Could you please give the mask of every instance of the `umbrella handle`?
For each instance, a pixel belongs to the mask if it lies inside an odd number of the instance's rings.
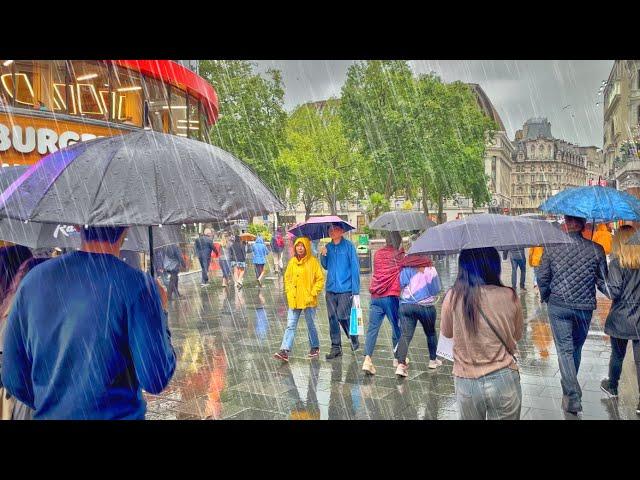
[[[150,259],[150,273],[153,279],[154,278],[155,278],[154,255],[153,244],[153,239],[152,226],[148,226],[148,230]]]

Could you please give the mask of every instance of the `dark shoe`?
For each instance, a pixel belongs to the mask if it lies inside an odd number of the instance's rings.
[[[353,339],[354,337],[352,337],[351,344],[352,351],[356,351],[359,349],[360,345],[358,338],[356,336],[355,338],[355,342]]]
[[[340,348],[336,348],[332,347],[330,351],[325,357],[328,361],[329,360],[333,359],[342,355],[342,352]]]
[[[562,409],[567,412],[574,415],[578,416],[578,413],[582,411],[582,406],[571,402],[567,396],[563,396],[562,403]]]
[[[319,356],[319,348],[311,348],[309,354],[308,352],[307,358],[310,359],[318,358]]]
[[[618,397],[618,389],[611,386],[609,379],[603,379],[600,386],[600,389],[610,397],[614,397],[612,398]]]
[[[289,361],[289,357],[288,352],[287,350],[281,350],[274,354],[274,358],[280,359],[281,360],[287,362]]]

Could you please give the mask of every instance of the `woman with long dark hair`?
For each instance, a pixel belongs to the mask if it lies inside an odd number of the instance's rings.
[[[0,302],[3,301],[13,281],[15,275],[22,263],[33,256],[31,252],[27,247],[20,245],[14,245],[0,248]]]
[[[453,338],[453,351],[454,361],[453,372],[460,419],[494,419],[515,420],[520,418],[522,396],[518,368],[515,355],[518,340],[523,336],[523,316],[521,304],[514,290],[503,285],[500,279],[501,267],[500,257],[495,247],[464,250],[459,254],[457,279],[443,301],[441,316],[441,333],[448,338]]]

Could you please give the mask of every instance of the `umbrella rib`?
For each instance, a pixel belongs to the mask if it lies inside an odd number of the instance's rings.
[[[106,163],[104,170],[102,172],[101,178],[93,198],[89,204],[89,216],[93,211],[93,207],[96,201],[104,183],[103,181],[106,175],[107,170],[108,170],[111,163],[118,152],[116,148],[113,153]],[[87,224],[86,219],[85,220],[85,224]]]

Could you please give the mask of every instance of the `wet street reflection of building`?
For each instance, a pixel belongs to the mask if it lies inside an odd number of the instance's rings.
[[[354,355],[347,346],[339,359],[326,361],[323,355],[329,351],[329,332],[324,296],[320,295],[317,322],[321,344],[321,357],[315,360],[305,359],[309,346],[305,322],[300,321],[289,363],[285,364],[271,357],[279,349],[286,324],[287,309],[284,296],[282,278],[268,275],[261,290],[248,277],[243,290],[222,289],[219,278],[214,278],[212,287],[200,288],[197,276],[181,279],[184,296],[170,306],[170,326],[178,360],[176,373],[168,388],[160,395],[145,395],[148,402],[147,419],[256,419],[279,420],[372,419],[456,419],[457,415],[450,361],[436,370],[428,370],[428,352],[425,337],[416,334],[409,350],[410,365],[408,378],[399,381],[394,374],[390,327],[386,322],[381,329],[373,359],[378,372],[372,377],[365,376],[361,369],[363,358],[362,348]],[[562,413],[560,377],[556,352],[545,306],[541,306],[528,267],[526,291],[519,292],[526,321],[524,337],[519,343],[519,358],[523,396],[522,419],[571,419],[576,417]],[[584,348],[579,378],[583,393],[583,419],[638,419],[635,410],[638,399],[638,389],[631,352],[626,356],[618,400],[609,400],[599,389],[600,380],[607,376],[610,350],[609,339],[603,332],[604,321],[610,305],[608,299],[599,297],[598,304]],[[455,256],[436,263],[445,289],[452,285],[455,277]],[[361,294],[367,327],[369,298],[368,291],[369,275],[363,275]],[[503,281],[509,285],[511,274],[509,262],[503,262]]]

